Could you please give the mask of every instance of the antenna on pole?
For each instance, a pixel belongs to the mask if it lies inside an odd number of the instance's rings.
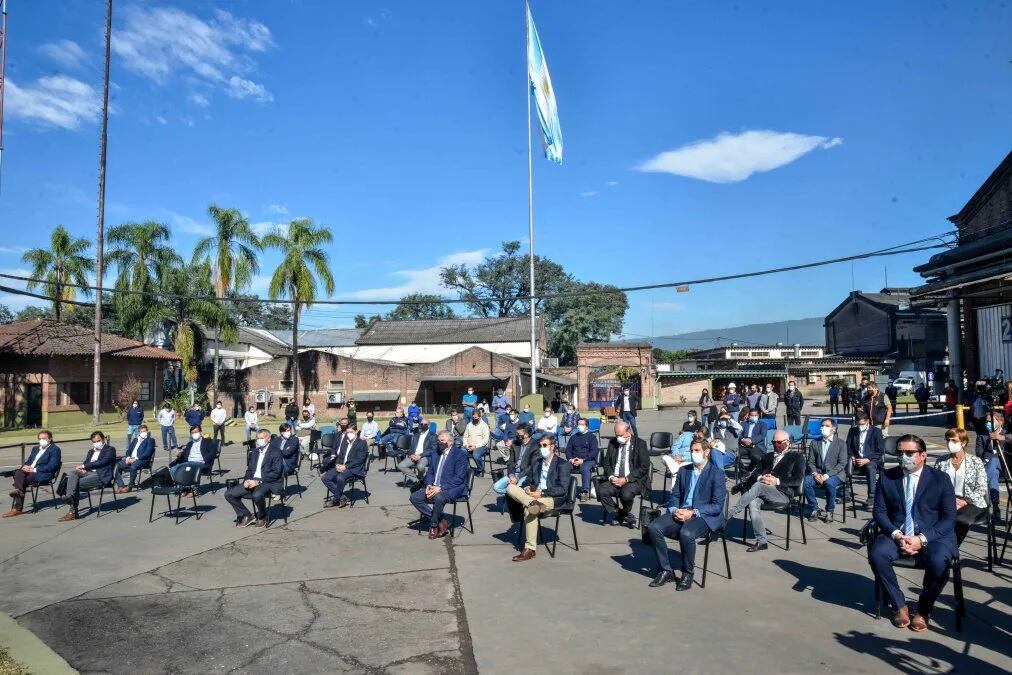
[[[0,0],[0,188],[2,188],[3,151],[4,147],[3,142],[4,103],[5,83],[6,50],[8,37],[7,28],[7,0]]]

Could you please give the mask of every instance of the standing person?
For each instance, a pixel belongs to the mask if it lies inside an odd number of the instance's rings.
[[[219,447],[223,447],[225,443],[225,424],[228,418],[228,415],[223,406],[222,401],[218,400],[210,415],[213,425],[212,440],[219,442]]]
[[[830,386],[828,391],[830,411],[830,415],[840,415],[839,401],[840,393],[840,388],[835,381]]]
[[[929,396],[928,390],[923,382],[919,382],[914,392],[915,399],[918,404],[918,411],[920,415],[926,415],[927,411]]]
[[[94,431],[90,437],[92,445],[80,464],[67,474],[68,478],[65,494],[62,499],[71,506],[70,511],[58,520],[62,523],[78,519],[79,491],[97,489],[109,484],[113,478],[114,467],[116,460],[116,449],[108,444],[107,440],[102,432]]]
[[[788,390],[784,398],[786,413],[786,424],[791,425],[801,425],[801,416],[804,403],[804,398],[799,390],[797,389],[796,382],[790,381],[787,388]]]
[[[857,394],[855,403],[862,406],[864,405],[867,397],[867,392],[869,384],[869,379],[866,377],[862,377]]]
[[[864,406],[864,410],[872,424],[881,430],[883,437],[887,437],[889,433],[889,429],[892,415],[892,410],[886,398],[879,389],[877,384],[871,382],[867,389],[867,395]]]
[[[711,397],[707,388],[703,388],[698,402],[700,409],[700,418],[704,425],[711,429],[714,420],[711,416],[711,409],[715,404],[714,399]]]
[[[418,424],[421,416],[421,411],[415,400],[412,400],[407,410],[407,416],[409,424],[409,429],[413,432]]]
[[[504,391],[501,387],[499,387],[492,399],[492,411],[497,421],[506,415],[510,406],[509,399],[505,396]]]
[[[174,426],[176,418],[176,414],[170,403],[167,401],[159,412],[157,417],[161,430],[162,447],[166,450],[179,446],[175,431]]]
[[[198,403],[194,403],[188,411],[184,415],[184,419],[189,427],[201,427],[205,416],[203,411]]]
[[[765,391],[759,399],[759,410],[764,420],[775,420],[777,408],[779,403],[779,395],[774,391],[772,383],[765,384]]]
[[[727,386],[725,395],[723,397],[723,403],[729,415],[736,420],[739,419],[742,406],[742,399],[737,392],[735,383],[731,382]]]
[[[753,384],[749,387],[749,392],[746,397],[746,401],[749,409],[757,409],[759,406],[759,401],[762,394],[761,394],[757,385]]]
[[[944,395],[945,405],[947,412],[954,413],[956,408],[958,393],[954,379],[949,379],[944,389]]]
[[[131,442],[137,435],[139,430],[139,426],[144,422],[144,414],[143,409],[140,405],[138,400],[134,399],[126,414],[127,427],[126,446],[129,446]]]
[[[851,404],[852,392],[848,384],[844,384],[841,390],[842,413],[848,416],[851,412]]]
[[[639,396],[633,393],[629,385],[625,384],[622,391],[615,401],[615,407],[618,412],[620,419],[625,422],[631,427],[633,435],[638,437],[637,420],[637,411],[641,408]]]
[[[973,396],[971,407],[972,421],[975,432],[979,435],[986,435],[986,425],[989,418],[989,412],[991,407],[986,385],[979,382]]]
[[[346,416],[349,421],[349,425],[353,425],[357,427],[357,405],[354,398],[349,398],[347,405],[347,412]],[[315,405],[313,410],[310,416],[315,417]]]
[[[284,411],[286,424],[293,428],[296,426],[300,412],[298,404],[293,399],[285,406]]]
[[[62,462],[61,449],[53,442],[51,432],[43,428],[37,435],[37,444],[32,449],[22,465],[14,472],[13,483],[13,490],[9,493],[13,500],[10,510],[3,514],[4,518],[16,517],[22,514],[25,495],[32,486],[49,482],[57,472]]]
[[[895,415],[898,391],[893,380],[890,380],[885,390],[885,396],[889,401],[891,412]]]
[[[473,387],[468,387],[466,393],[462,395],[461,402],[464,412],[465,419],[470,419],[473,412],[478,402],[478,396],[476,395]]]
[[[246,430],[246,442],[256,437],[259,427],[259,419],[257,411],[255,408],[248,408],[244,414],[244,419]]]

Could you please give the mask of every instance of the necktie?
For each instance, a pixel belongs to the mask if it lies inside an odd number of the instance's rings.
[[[618,477],[626,477],[626,458],[627,446],[624,444],[620,450],[619,457]]]
[[[914,480],[912,475],[907,476],[907,482],[905,498],[905,507],[904,534],[911,537],[914,533],[914,525],[912,513],[914,498]]]

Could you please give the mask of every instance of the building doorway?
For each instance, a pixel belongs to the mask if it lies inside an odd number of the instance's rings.
[[[26,414],[25,425],[28,427],[40,427],[42,424],[42,384],[25,384]]]

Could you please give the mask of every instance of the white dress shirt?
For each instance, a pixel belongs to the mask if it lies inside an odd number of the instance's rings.
[[[954,487],[954,492],[957,497],[964,497],[965,467],[966,463],[965,459],[960,464],[958,469],[953,467],[951,459],[946,470],[946,471]]]
[[[203,463],[203,457],[201,453],[200,448],[202,442],[202,438],[200,441],[193,441],[191,447],[189,454],[186,461],[192,462],[196,462]]]
[[[859,440],[858,449],[859,455],[862,459],[864,456],[864,449],[865,441],[868,431],[859,431]]]
[[[266,456],[267,446],[263,446],[265,447],[259,449],[259,455],[255,472],[253,478],[259,481],[262,477],[262,465]]]
[[[211,412],[210,415],[213,424],[218,425],[223,425],[227,418],[227,412],[222,408],[215,407]]]
[[[415,454],[422,455],[424,451],[424,447],[427,436],[429,432],[427,426],[425,431],[419,435],[418,442],[415,449]]]
[[[35,458],[30,465],[33,470],[46,452],[49,446],[46,448],[42,448],[41,445],[39,451]]]
[[[93,450],[92,453],[91,457],[89,461],[93,463],[97,461],[101,452],[101,450]]]
[[[132,449],[130,453],[130,458],[136,459],[138,455],[138,450],[141,439],[139,435],[134,441]]]
[[[920,477],[923,470],[923,464],[922,467],[916,471],[905,476],[903,482],[903,493],[902,497],[904,501],[904,507],[906,498],[907,491],[909,489],[915,500]],[[903,535],[902,529],[896,529],[891,535],[894,539],[897,534]],[[926,537],[921,533],[919,536],[923,544],[927,543]],[[904,515],[906,514],[904,508]]]
[[[630,472],[629,455],[631,442],[627,441],[618,447],[617,463],[614,471],[613,476],[618,477],[622,475],[622,471],[624,468],[624,477],[628,478]]]

